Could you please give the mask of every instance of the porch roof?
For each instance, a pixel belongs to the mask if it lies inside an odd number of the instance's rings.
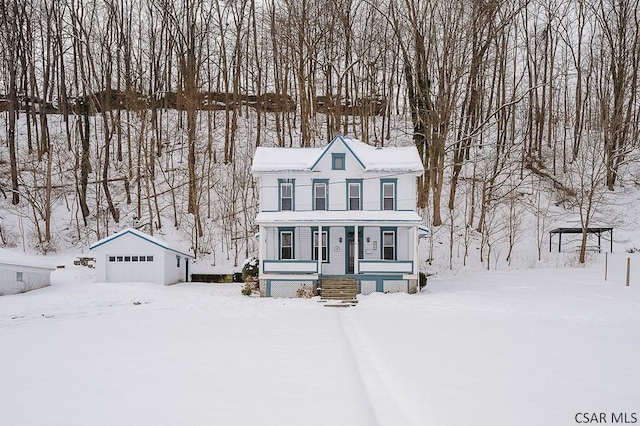
[[[257,215],[255,222],[261,225],[288,225],[292,226],[311,225],[320,225],[324,226],[339,225],[353,225],[362,224],[375,225],[377,224],[385,226],[392,225],[420,225],[422,221],[421,217],[414,211],[289,211],[283,212],[262,212]]]

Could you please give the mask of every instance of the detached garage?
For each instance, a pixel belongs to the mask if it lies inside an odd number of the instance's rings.
[[[149,282],[167,285],[182,282],[188,281],[189,267],[189,260],[194,259],[192,255],[171,247],[163,241],[134,229],[128,228],[101,240],[91,245],[90,250],[96,253],[96,282]]]
[[[37,259],[24,255],[0,249],[0,296],[21,293],[48,286],[50,285],[50,273],[57,268],[50,265],[45,264]]]

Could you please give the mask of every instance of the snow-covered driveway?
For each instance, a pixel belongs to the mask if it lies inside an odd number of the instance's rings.
[[[640,289],[603,282],[587,269],[498,272],[434,279],[420,295],[372,295],[361,298],[358,307],[345,309],[325,308],[315,300],[258,299],[241,296],[239,285],[184,284],[168,287],[140,284],[105,284],[59,279],[52,287],[20,295],[0,297],[0,425],[176,425],[574,425],[577,412],[640,413],[640,342]]]

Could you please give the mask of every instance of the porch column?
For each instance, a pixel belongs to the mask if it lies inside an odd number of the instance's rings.
[[[354,231],[354,274],[358,274],[359,272],[359,263],[358,265],[359,257],[358,259],[359,253],[359,226],[355,224]]]
[[[265,228],[261,225],[259,225],[259,275],[262,275],[264,272],[264,261],[265,251],[264,244],[266,237],[265,232]]]
[[[419,264],[418,259],[419,255],[418,244],[419,244],[418,231],[418,226],[414,224],[413,229],[413,237],[414,247],[413,270],[413,274],[415,274],[418,278],[419,280],[419,270],[418,272]],[[419,283],[418,281],[418,285],[419,287]]]
[[[322,241],[323,227],[319,225],[318,230],[318,243],[317,270],[318,276],[320,276],[322,271]],[[313,234],[312,236],[312,242],[313,240]]]

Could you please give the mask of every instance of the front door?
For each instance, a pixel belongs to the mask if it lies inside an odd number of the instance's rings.
[[[347,256],[346,263],[346,267],[345,274],[353,274],[355,270],[354,268],[355,260],[355,236],[354,227],[349,227],[345,229],[346,233],[346,238],[347,246],[346,252]],[[360,232],[358,244],[359,250],[358,248],[359,253],[358,258],[362,259],[363,248],[362,243],[362,233]]]

